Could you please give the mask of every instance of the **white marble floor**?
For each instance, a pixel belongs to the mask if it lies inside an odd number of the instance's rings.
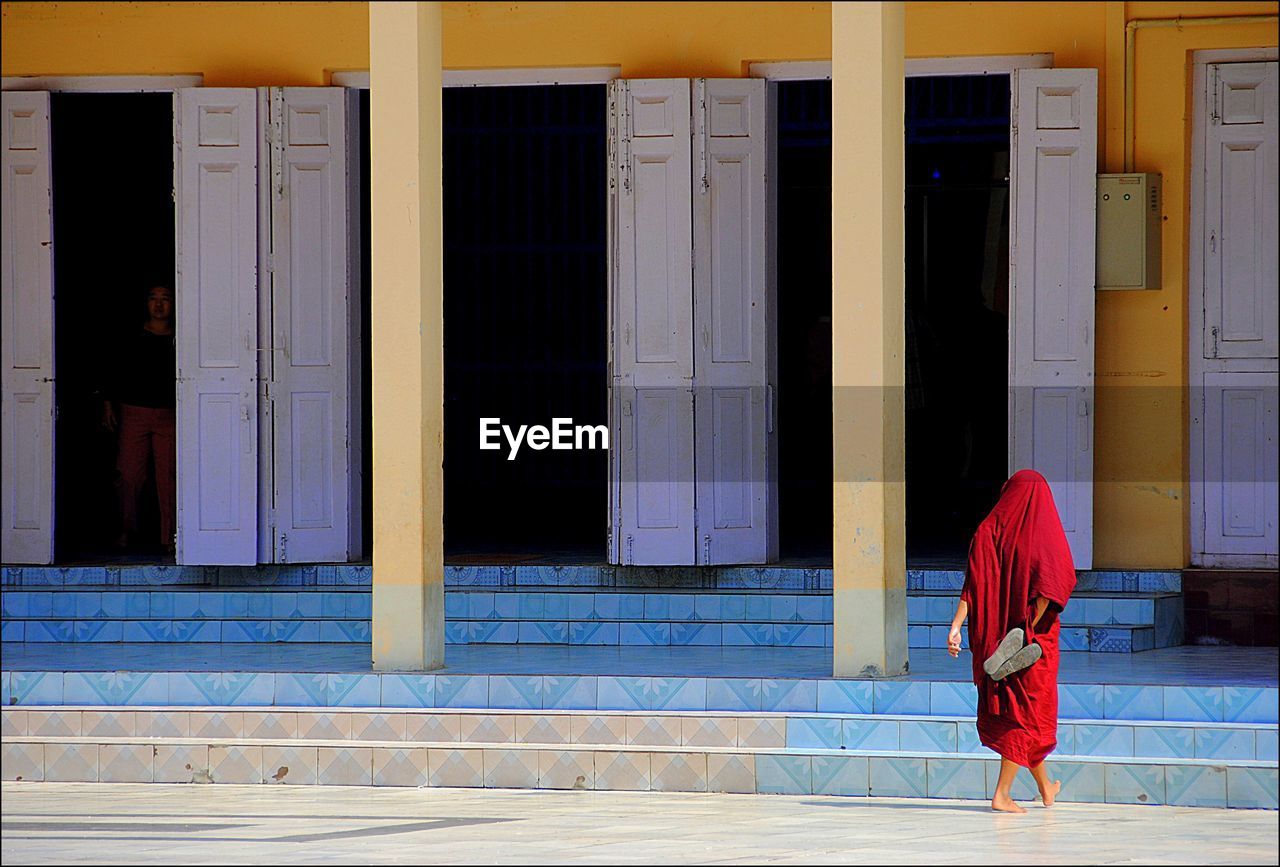
[[[233,786],[3,783],[3,860],[5,864],[64,863],[637,863],[869,863],[900,864],[1025,863],[1276,864],[1279,850],[1275,812],[1133,806],[1062,804],[1047,810],[1035,805],[1023,816],[993,814],[983,802],[701,794]]]

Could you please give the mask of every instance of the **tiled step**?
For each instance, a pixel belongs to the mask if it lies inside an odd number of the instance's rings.
[[[832,645],[832,600],[829,594],[498,590],[453,589],[446,593],[446,640],[450,643],[682,646],[686,645],[820,647]],[[3,594],[3,638],[7,641],[52,642],[344,642],[368,640],[371,597],[368,591],[191,589],[187,590],[89,590],[64,588],[51,591],[10,590]],[[1182,600],[1174,594],[1120,595],[1091,593],[1072,600],[1064,614],[1061,644],[1067,650],[1128,653],[1182,644]],[[944,591],[918,591],[908,598],[910,648],[944,648],[956,598]]]
[[[905,752],[889,755],[859,751],[637,746],[623,745],[508,744],[420,741],[303,741],[287,739],[28,737],[7,737],[2,740],[2,779],[80,782],[150,782],[471,787],[759,793],[965,799],[990,799],[999,767],[998,761],[929,752]],[[1060,801],[1276,809],[1277,763],[1162,759],[1111,759],[1063,755],[1052,760],[1051,771],[1064,782]],[[1016,798],[1029,800],[1036,794],[1024,773],[1013,791]]]
[[[614,710],[668,713],[719,711],[736,713],[839,714],[966,717],[976,713],[976,688],[968,681],[751,678],[735,677],[643,677],[592,675],[497,675],[365,673],[133,671],[68,671],[0,671],[0,705],[26,708],[71,705],[146,707],[181,706],[198,708],[214,706],[544,710]],[[1064,720],[1222,722],[1238,724],[1277,724],[1279,691],[1276,687],[1139,685],[1119,683],[1059,683],[1059,717]]]
[[[667,588],[739,590],[831,591],[833,580],[831,568],[769,567],[644,567],[593,565],[445,565],[445,585],[490,588],[542,587],[628,588],[641,589]],[[227,587],[289,587],[370,586],[372,578],[371,566],[356,564],[282,564],[251,567],[229,566],[105,566],[49,567],[4,566],[0,571],[0,583],[12,587],[67,586],[151,586],[196,585]],[[1181,592],[1181,573],[1177,571],[1123,571],[1093,570],[1078,572],[1077,592],[1093,591],[1122,593]],[[908,568],[906,577],[908,590],[941,590],[959,592],[963,583],[962,570]]]
[[[978,742],[973,718],[846,714],[840,715],[608,712],[455,710],[445,711],[387,709],[179,708],[124,709],[107,707],[59,707],[38,709],[4,708],[1,732],[5,737],[181,737],[257,739],[425,741],[533,744],[615,744],[633,746],[854,750],[872,753],[925,752],[993,757],[993,753]],[[1057,737],[1059,754],[1097,757],[1277,761],[1277,729],[1274,725],[1082,720],[1061,723]]]

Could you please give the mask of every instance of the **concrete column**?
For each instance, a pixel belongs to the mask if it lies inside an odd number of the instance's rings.
[[[832,153],[834,579],[834,674],[838,676],[895,676],[907,669],[904,444],[904,9],[901,2],[833,2],[832,7],[833,110]]]
[[[443,344],[441,108],[441,4],[437,2],[370,2],[372,340],[373,466],[373,580],[372,643],[373,665],[376,670],[432,670],[444,664],[443,506]]]

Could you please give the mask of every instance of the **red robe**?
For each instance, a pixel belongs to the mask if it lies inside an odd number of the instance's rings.
[[[1059,612],[1065,607],[1077,580],[1066,537],[1047,481],[1036,471],[1020,470],[1003,487],[999,501],[977,529],[971,543],[962,597],[968,604],[968,633],[972,656],[974,681],[978,688],[977,725],[980,742],[1003,757],[1029,769],[1041,763],[1056,746]],[[1023,627],[1029,640],[1041,645],[1043,657],[1028,668],[996,683],[985,672],[982,666],[1009,629]],[[1051,604],[1032,631],[1035,598],[1044,596]]]

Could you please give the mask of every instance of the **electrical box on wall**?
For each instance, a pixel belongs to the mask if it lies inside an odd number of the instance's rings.
[[[1098,290],[1138,289],[1161,289],[1161,175],[1157,173],[1117,173],[1097,175],[1097,263],[1096,286]]]

